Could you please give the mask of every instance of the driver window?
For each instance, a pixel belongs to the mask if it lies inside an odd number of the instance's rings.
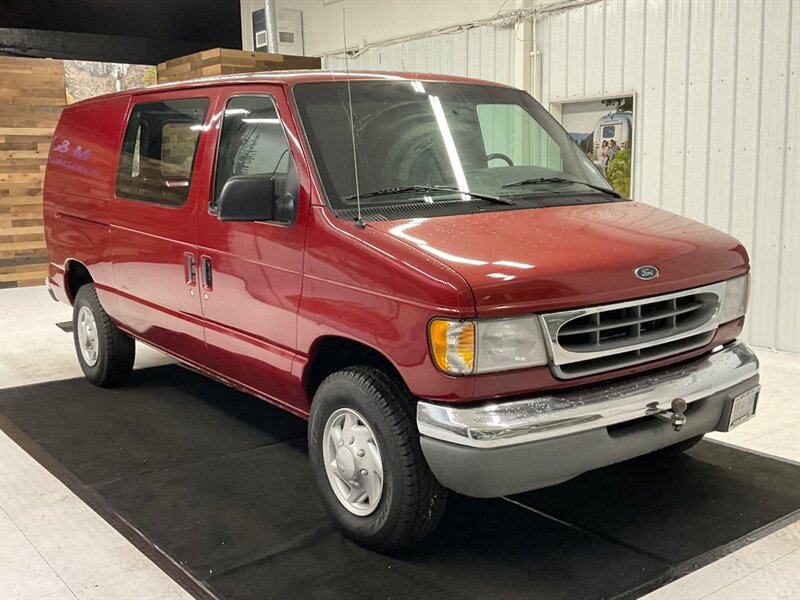
[[[563,170],[561,152],[557,144],[520,105],[513,104],[486,104],[477,106],[477,112],[484,144],[487,156],[498,155],[489,161],[488,167],[502,167],[509,166],[509,160],[516,166],[538,166],[559,171]]]
[[[238,96],[230,99],[226,106],[221,130],[215,178],[215,190],[211,205],[212,210],[216,209],[220,193],[226,182],[232,177],[244,175],[273,175],[275,179],[276,192],[280,193],[285,187],[287,178],[295,171],[288,143],[273,99],[268,96]]]

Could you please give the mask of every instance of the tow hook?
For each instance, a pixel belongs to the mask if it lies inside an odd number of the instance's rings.
[[[674,398],[671,403],[671,410],[659,410],[656,402],[652,403],[648,408],[647,413],[657,418],[671,423],[674,431],[678,432],[682,429],[683,425],[688,421],[684,413],[687,407],[686,401],[681,398]]]

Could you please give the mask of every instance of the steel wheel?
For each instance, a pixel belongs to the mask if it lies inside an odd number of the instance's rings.
[[[326,423],[323,435],[323,455],[327,475],[332,488],[341,504],[350,512],[359,516],[367,516],[375,511],[383,493],[383,463],[380,450],[374,434],[369,424],[359,413],[349,408],[340,408],[332,413]]]
[[[90,308],[84,305],[80,310],[78,315],[77,330],[79,345],[84,360],[88,366],[92,367],[97,363],[99,346],[97,328],[95,318]]]

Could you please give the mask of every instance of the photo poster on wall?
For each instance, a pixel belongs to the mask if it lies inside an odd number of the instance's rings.
[[[616,191],[626,197],[631,197],[632,157],[634,134],[634,96],[621,96],[561,103],[562,124],[579,146],[605,175]]]
[[[71,104],[92,97],[123,90],[153,85],[157,82],[157,71],[155,66],[151,65],[64,60],[64,74],[67,104]]]

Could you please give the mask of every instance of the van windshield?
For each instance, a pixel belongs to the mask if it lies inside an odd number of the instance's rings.
[[[610,185],[557,121],[528,94],[514,89],[487,85],[418,81],[375,81],[353,80],[350,85],[357,162],[358,186],[363,208],[392,205],[433,205],[449,201],[463,201],[464,212],[472,212],[468,204],[500,198],[493,206],[525,208],[618,200]],[[356,205],[356,187],[347,81],[300,83],[293,88],[295,103],[326,195],[333,209],[347,212]],[[455,214],[451,205],[447,214]]]

